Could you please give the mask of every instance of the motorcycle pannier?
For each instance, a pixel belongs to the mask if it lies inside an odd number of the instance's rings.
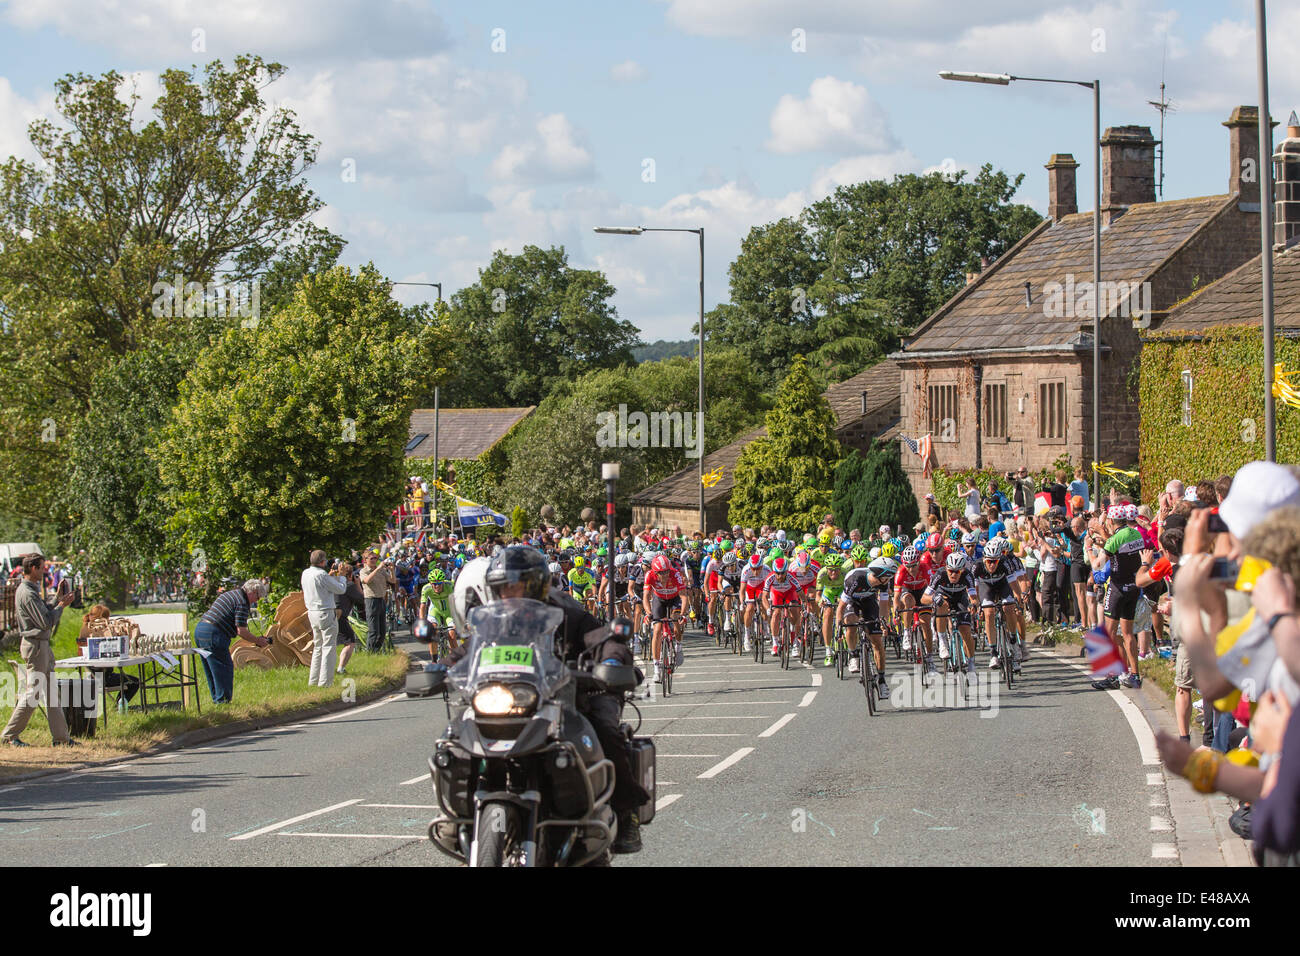
[[[633,772],[640,785],[650,794],[649,800],[638,810],[638,820],[640,824],[651,823],[655,814],[656,792],[656,757],[655,746],[651,738],[635,737],[630,742]]]

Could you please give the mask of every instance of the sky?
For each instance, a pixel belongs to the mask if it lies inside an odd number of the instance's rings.
[[[984,163],[1025,178],[1015,199],[1046,213],[1048,157],[1059,152],[1076,156],[1082,209],[1091,207],[1091,93],[1079,87],[1021,82],[1006,87],[942,82],[939,69],[968,70],[1102,82],[1102,126],[1146,125],[1158,136],[1161,74],[1167,83],[1164,198],[1226,193],[1229,173],[1226,120],[1235,104],[1257,104],[1254,4],[1248,0],[1132,0],[1046,4],[1039,0],[657,0],[433,3],[409,0],[0,0],[0,155],[33,158],[26,125],[39,115],[57,120],[53,84],[62,74],[116,71],[131,76],[146,109],[157,95],[159,72],[254,52],[289,69],[265,94],[319,140],[318,161],[307,180],[326,204],[316,218],[346,239],[345,264],[373,263],[393,281],[442,282],[445,295],[473,282],[496,250],[518,253],[525,244],[565,246],[571,266],[601,269],[618,291],[613,304],[646,340],[687,338],[698,313],[698,244],[687,234],[595,235],[598,224],[705,229],[705,309],[728,300],[727,269],[749,229],[798,212],[842,184],[912,172],[976,170]],[[1300,3],[1274,1],[1268,25],[1271,113],[1281,122],[1300,102]],[[434,290],[407,286],[394,291],[406,302],[424,301]]]

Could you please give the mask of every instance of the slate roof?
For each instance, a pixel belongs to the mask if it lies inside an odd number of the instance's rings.
[[[1044,286],[1050,282],[1065,283],[1067,274],[1073,274],[1076,282],[1092,282],[1092,211],[1044,221],[920,326],[897,357],[905,359],[913,352],[1061,346],[1066,347],[1081,345],[1080,326],[1088,321],[1088,316],[1045,317]],[[1121,217],[1101,231],[1102,281],[1142,282],[1200,228],[1237,201],[1236,196],[1224,195],[1132,205]],[[1024,283],[1031,282],[1032,303],[1026,305]]]
[[[844,381],[831,386],[824,394],[836,415],[838,429],[843,429],[862,417],[861,394],[866,389],[869,416],[891,403],[896,405],[900,402],[901,372],[897,363],[890,360],[883,360],[870,368]],[[630,504],[679,505],[698,506],[699,494],[698,464],[693,463],[655,484],[639,491],[630,498]],[[705,474],[720,468],[723,476],[718,483],[705,489],[705,506],[729,496],[734,485],[734,468],[745,446],[767,434],[765,427],[760,427],[704,457]]]
[[[1237,325],[1262,326],[1262,292],[1261,257],[1257,255],[1232,272],[1207,286],[1172,309],[1164,320],[1154,327],[1156,331],[1202,332],[1217,327]],[[1300,246],[1294,246],[1274,256],[1274,319],[1276,328],[1300,328]]]
[[[534,410],[535,406],[519,408],[440,409],[438,420],[438,453],[441,459],[473,459],[487,451],[519,422]],[[433,442],[435,413],[433,409],[414,409],[411,415],[408,434],[411,441],[423,433],[426,437],[412,446],[408,441],[407,458],[431,458],[434,453]]]

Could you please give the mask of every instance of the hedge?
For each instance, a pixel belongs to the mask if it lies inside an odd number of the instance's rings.
[[[1262,335],[1258,328],[1240,326],[1212,330],[1197,339],[1185,333],[1151,334],[1143,344],[1140,383],[1140,468],[1152,498],[1174,477],[1189,484],[1233,473],[1245,463],[1264,458],[1264,367]],[[1281,462],[1300,461],[1300,410],[1276,402],[1276,458]],[[1275,361],[1290,369],[1300,368],[1300,342],[1278,336],[1275,346]],[[1191,427],[1182,425],[1183,370],[1192,372]]]
[[[999,489],[1009,501],[1013,500],[1014,485],[1006,479],[1004,470],[972,469],[950,471],[935,469],[932,474],[932,485],[936,501],[946,513],[950,508],[964,514],[966,499],[957,493],[957,488],[963,483],[967,485],[974,479],[983,497],[990,479],[996,481]],[[1053,480],[1056,471],[1062,469],[1067,472],[1067,484],[1072,480],[1074,466],[1067,454],[1062,454],[1053,463],[1050,469],[1029,473],[1034,480],[1036,493],[1043,490],[1045,486]]]

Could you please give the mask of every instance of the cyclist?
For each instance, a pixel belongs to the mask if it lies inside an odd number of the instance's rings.
[[[916,548],[910,545],[903,550],[901,557],[901,566],[895,576],[895,591],[894,606],[903,623],[903,652],[911,651],[911,639],[915,631],[919,633],[919,639],[924,641],[926,669],[932,669],[933,642],[929,627],[929,610],[920,603],[929,579],[920,571],[920,559]]]
[[[444,572],[435,567],[429,573],[429,581],[421,588],[420,599],[420,619],[429,621],[434,627],[445,627],[447,630],[449,649],[454,652],[458,645],[455,622],[450,610],[451,588]],[[436,651],[436,645],[431,650]]]
[[[823,560],[821,567],[816,577],[815,586],[820,599],[822,630],[822,641],[826,648],[824,666],[830,666],[832,662],[832,648],[836,613],[840,597],[844,588],[844,577],[847,570],[837,556]]]
[[[799,588],[802,600],[809,614],[816,616],[818,612],[816,603],[817,595],[814,587],[820,567],[812,561],[812,557],[805,544],[796,548],[793,561],[789,563],[789,570]]]
[[[571,595],[574,599],[584,604],[589,613],[594,613],[593,601],[596,591],[597,579],[586,566],[586,559],[579,554],[572,559],[572,568],[566,576],[568,581]]]
[[[740,576],[741,590],[744,603],[744,614],[743,619],[744,641],[743,649],[746,653],[752,649],[751,638],[757,638],[753,623],[756,603],[758,602],[769,572],[764,566],[761,556],[756,552],[750,555]]]
[[[652,560],[652,554],[647,551],[643,551],[630,557],[627,568],[627,585],[626,594],[632,602],[634,610],[634,634],[640,635],[644,620],[642,606],[642,582]],[[636,640],[638,646],[634,649],[639,650],[639,636]]]
[[[1109,560],[1110,569],[1109,584],[1105,593],[1103,612],[1109,634],[1119,650],[1121,659],[1127,666],[1127,671],[1118,682],[1127,689],[1141,687],[1138,658],[1138,645],[1134,630],[1134,622],[1140,591],[1136,583],[1137,572],[1144,569],[1143,552],[1146,546],[1136,524],[1137,508],[1131,504],[1112,506],[1108,509],[1104,526],[1109,537],[1103,545],[1103,553]]]
[[[663,637],[663,628],[666,622],[671,627],[670,613],[681,609],[681,595],[687,584],[666,554],[659,554],[653,560],[643,582],[643,611],[653,622],[652,643],[652,657],[654,661],[654,678],[656,682],[662,682],[661,646]]]
[[[877,599],[883,628],[894,628],[893,601],[893,585],[900,566],[897,558],[898,550],[892,541],[887,540],[879,547],[879,554],[871,558],[868,567],[871,572],[881,584],[877,591]]]
[[[780,610],[784,608],[791,608],[784,613],[788,615],[798,608],[802,599],[802,594],[796,581],[790,572],[787,560],[783,555],[773,560],[772,569],[763,583],[762,598],[765,607],[770,616],[769,621],[773,641],[772,652],[773,656],[778,656],[781,651],[781,636],[792,629],[793,619],[788,617],[785,621],[778,620],[782,617]],[[795,656],[798,649],[798,640],[794,638],[790,653]]]
[[[861,666],[858,655],[858,629],[865,626],[875,657],[879,699],[888,699],[889,693],[886,676],[882,629],[880,624],[877,594],[883,583],[868,566],[869,553],[865,546],[856,545],[850,553],[853,567],[846,572],[837,614],[846,626],[846,638],[851,652],[850,673],[860,673]]]
[[[976,592],[975,584],[969,573],[965,554],[958,550],[946,556],[944,569],[935,573],[923,594],[923,601],[934,608],[937,629],[939,634],[941,660],[948,657],[948,633],[954,625],[958,628],[965,651],[965,669],[968,675],[974,675],[974,642],[971,630],[970,602],[975,598]]]
[[[1012,622],[1017,601],[1010,584],[1011,567],[1004,559],[1005,539],[993,537],[984,550],[983,559],[973,570],[987,637],[993,643],[996,632],[995,621],[998,610],[1002,609],[1004,623],[1013,644],[1017,645],[1016,655],[1012,662],[1013,673],[1020,673],[1020,662],[1023,658],[1023,641],[1016,641]],[[995,645],[988,667],[995,669],[1001,666]]]
[[[712,595],[709,614],[711,620],[722,626],[724,622],[729,622],[731,630],[728,640],[736,640],[739,635],[736,626],[735,613],[737,596],[740,592],[740,581],[741,569],[734,550],[723,553],[720,561],[711,562],[706,586]]]

